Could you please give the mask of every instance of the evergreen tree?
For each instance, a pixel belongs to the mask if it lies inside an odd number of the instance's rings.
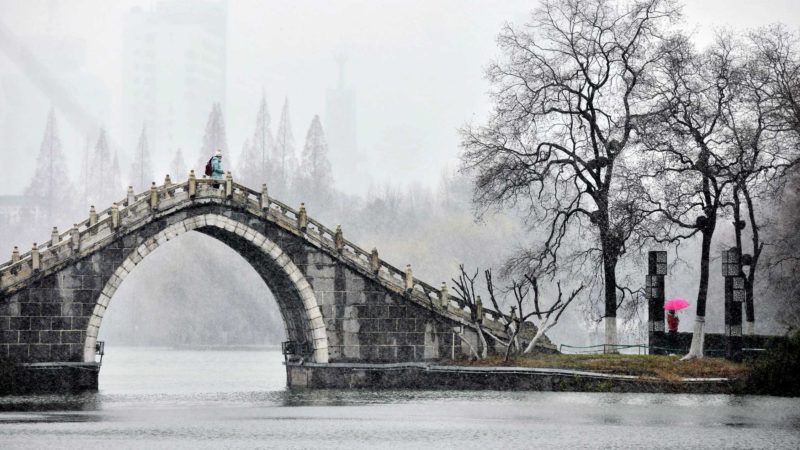
[[[34,175],[25,191],[25,195],[33,199],[43,211],[43,217],[46,221],[44,225],[49,226],[57,225],[61,221],[66,220],[71,211],[74,199],[73,187],[66,171],[67,164],[65,156],[62,150],[54,111],[51,109],[47,121]]]
[[[250,140],[246,139],[244,143],[238,160],[237,171],[236,170],[237,181],[252,188],[257,188],[263,180],[259,175],[258,155],[255,151],[255,146],[251,144]]]
[[[275,143],[270,128],[271,119],[269,114],[265,95],[262,92],[262,97],[256,120],[256,125],[253,137],[244,144],[238,166],[237,175],[247,186],[258,187],[263,183],[271,183],[273,178],[271,159]]]
[[[130,180],[130,184],[136,192],[140,192],[148,187],[150,182],[153,181],[153,172],[150,157],[145,127],[143,126],[135,152],[134,159],[131,169]]]
[[[89,135],[87,134],[84,144],[84,148],[81,163],[79,187],[80,189],[80,204],[81,208],[89,203],[90,178],[89,173],[91,167],[90,148],[91,148]]]
[[[288,97],[285,101],[275,139],[274,153],[271,159],[274,167],[273,173],[274,181],[275,191],[280,195],[287,195],[290,191],[288,184],[293,177],[297,165],[294,146],[294,139],[290,124]]]
[[[170,164],[169,168],[171,176],[176,180],[183,180],[188,177],[189,170],[187,169],[185,160],[183,154],[182,149],[178,148]],[[198,177],[202,177],[203,171],[199,172],[195,171],[195,175]]]
[[[119,167],[116,153],[112,156],[111,152],[108,145],[105,129],[101,128],[99,136],[91,162],[89,174],[87,178],[89,185],[88,199],[90,204],[94,205],[99,211],[110,206],[113,201],[121,196],[119,184]]]
[[[200,173],[202,174],[208,159],[212,157],[217,150],[221,150],[224,156],[229,158],[224,119],[222,113],[221,107],[219,103],[214,103],[208,119],[198,162],[197,166],[201,168]]]
[[[315,115],[307,132],[300,170],[297,178],[298,182],[295,190],[304,193],[310,199],[316,200],[318,205],[326,204],[329,199],[333,183],[331,164],[327,156],[328,148],[319,116]]]

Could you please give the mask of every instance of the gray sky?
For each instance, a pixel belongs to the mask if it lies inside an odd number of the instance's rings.
[[[299,152],[313,114],[324,115],[325,89],[337,84],[336,54],[347,54],[347,84],[357,91],[359,149],[368,156],[374,182],[435,184],[443,168],[455,168],[459,149],[456,129],[471,119],[482,117],[489,107],[482,70],[497,53],[494,38],[504,21],[523,22],[535,1],[396,0],[264,1],[235,0],[228,3],[227,80],[226,120],[229,146],[237,157],[245,138],[251,134],[261,90],[266,92],[274,127],[285,97],[289,98],[296,144]],[[52,0],[0,0],[0,22],[19,37],[48,35],[85,41],[86,49],[85,70],[97,80],[100,94],[75,94],[87,110],[108,126],[113,136],[120,131],[122,86],[121,19],[133,5],[150,6],[154,1]],[[713,27],[728,25],[734,28],[754,27],[781,20],[793,27],[800,27],[800,2],[789,0],[697,0],[685,2],[687,21],[696,31],[700,43],[709,40]],[[8,182],[0,186],[0,194],[19,194],[32,172],[50,102],[43,94],[11,103],[0,96],[0,118],[12,111],[27,117],[22,148],[0,147],[0,155],[12,160]],[[62,143],[73,161],[70,171],[75,178],[84,139],[61,120]],[[135,142],[117,142],[124,174]],[[0,78],[20,72],[5,54],[0,53]],[[197,124],[197,141],[188,144],[187,161],[191,163],[201,142],[204,124]],[[55,5],[58,15],[46,14],[49,5]]]

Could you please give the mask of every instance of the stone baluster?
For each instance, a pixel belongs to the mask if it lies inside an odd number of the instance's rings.
[[[197,181],[195,173],[193,169],[190,171],[188,183],[188,188],[189,196],[192,198],[196,196],[197,188]]]
[[[225,178],[225,194],[227,198],[231,198],[233,195],[233,180],[232,175],[230,171],[227,171]]]
[[[380,269],[381,264],[377,248],[373,248],[373,249],[370,256],[370,267],[371,271],[375,274],[377,274]]]
[[[158,208],[159,198],[157,187],[155,182],[152,182],[151,186],[150,187],[150,207],[152,210],[156,210]]]
[[[135,193],[132,186],[128,186],[127,190],[126,201],[126,206],[130,207],[132,205],[135,203]]]
[[[19,262],[20,258],[20,255],[19,250],[17,246],[14,246],[11,259],[12,264]]]
[[[413,276],[412,269],[410,264],[407,264],[405,268],[405,275],[404,279],[405,283],[405,290],[410,292],[413,288]]]
[[[112,229],[116,230],[119,226],[120,222],[120,217],[118,204],[116,202],[112,204],[111,211],[111,215]]]
[[[94,205],[90,205],[89,220],[89,225],[90,227],[96,225],[97,221],[97,213]]]
[[[40,263],[40,255],[37,243],[34,242],[31,251],[31,264],[32,270],[37,271],[41,268]]]
[[[51,246],[53,246],[59,243],[60,243],[60,235],[57,227],[55,226],[54,226],[51,232]]]
[[[264,210],[265,209],[269,209],[270,200],[269,198],[267,185],[266,184],[262,184],[261,195],[260,193],[259,203],[260,209]]]
[[[73,224],[73,226],[70,232],[71,246],[74,251],[78,251],[80,244],[80,234],[78,230],[78,226],[77,224]]]
[[[301,231],[305,232],[307,228],[308,223],[308,219],[306,209],[304,203],[301,202],[297,216],[297,226]]]
[[[480,295],[479,294],[476,298],[476,320],[478,323],[482,323],[484,318],[483,306],[482,303]]]
[[[334,237],[334,242],[335,248],[337,252],[342,253],[344,248],[344,240],[341,225],[337,225]]]
[[[440,290],[439,294],[439,299],[441,307],[447,310],[449,305],[449,295],[448,288],[446,282],[443,281]]]
[[[171,176],[168,174],[165,175],[164,186],[164,194],[166,198],[170,198],[171,196],[168,190],[172,185]]]

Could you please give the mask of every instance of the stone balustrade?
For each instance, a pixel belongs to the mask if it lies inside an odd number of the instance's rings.
[[[119,234],[142,226],[160,215],[190,203],[217,202],[230,202],[291,232],[304,237],[308,242],[335,255],[378,280],[386,287],[427,308],[433,309],[471,327],[469,309],[465,300],[450,294],[444,283],[442,289],[438,289],[414,277],[410,264],[403,271],[379,258],[377,249],[370,252],[345,239],[339,225],[334,232],[308,215],[302,203],[298,211],[269,196],[265,184],[259,192],[234,182],[229,171],[224,179],[196,178],[192,170],[187,181],[174,184],[168,175],[161,187],[153,183],[147,191],[137,194],[129,187],[125,197],[108,208],[98,212],[92,205],[88,218],[59,233],[55,226],[49,241],[33,245],[31,251],[21,254],[16,249],[10,260],[0,265],[0,295],[4,296],[22,288],[35,277],[92,252],[111,241]],[[482,325],[497,332],[503,332],[502,314],[484,307]]]

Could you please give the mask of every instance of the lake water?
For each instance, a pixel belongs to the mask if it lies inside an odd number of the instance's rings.
[[[707,396],[693,395],[560,393],[471,391],[353,391],[331,390],[289,392],[285,388],[285,373],[279,351],[192,351],[161,349],[117,348],[109,346],[100,375],[100,392],[95,394],[46,396],[0,397],[0,448],[152,448],[175,449],[221,448],[409,448],[512,449],[533,448],[743,448],[800,449],[800,400],[768,397]]]

